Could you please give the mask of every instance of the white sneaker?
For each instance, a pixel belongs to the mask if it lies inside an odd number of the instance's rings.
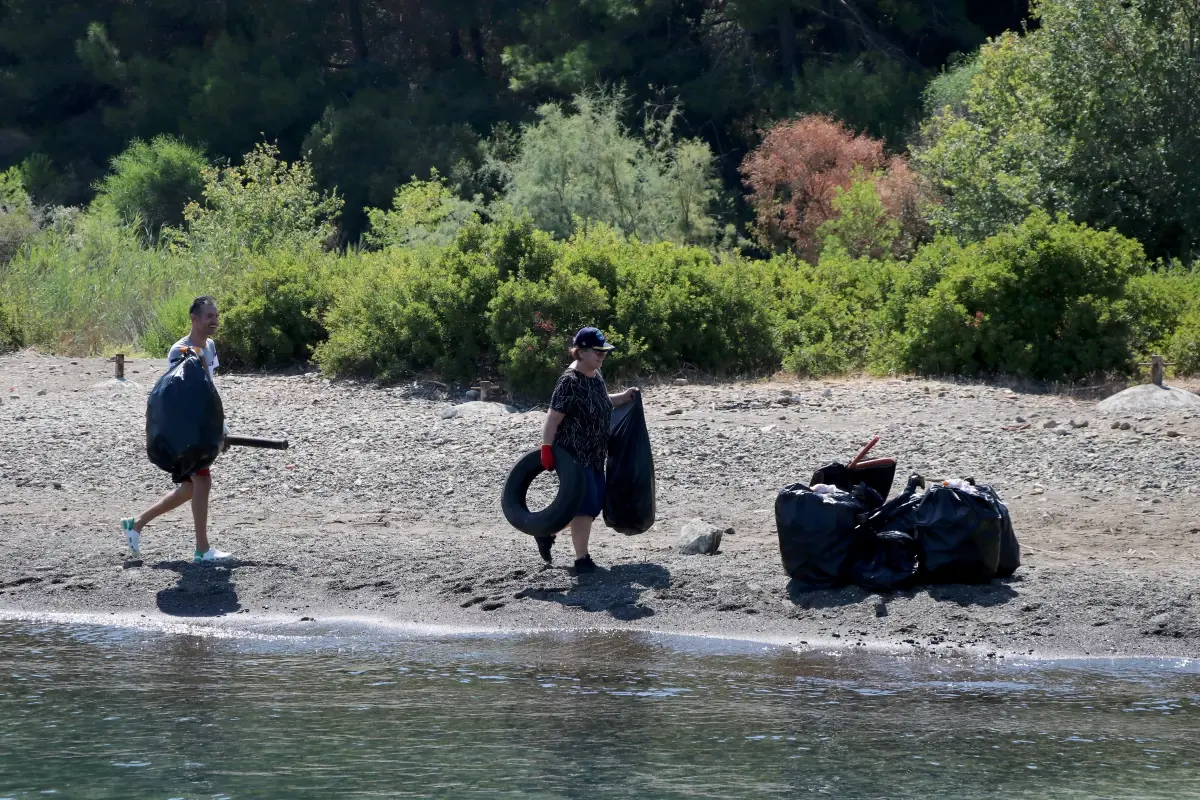
[[[140,534],[134,527],[135,518],[132,517],[121,520],[122,531],[125,535],[127,543],[133,558],[140,558]]]
[[[214,547],[210,547],[206,552],[202,553],[195,551],[194,558],[194,562],[209,561],[218,561],[229,560],[234,556],[230,553],[219,550]]]

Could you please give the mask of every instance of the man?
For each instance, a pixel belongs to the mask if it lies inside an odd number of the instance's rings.
[[[231,558],[231,554],[210,546],[207,536],[208,502],[211,488],[210,469],[204,468],[184,477],[174,490],[140,516],[123,519],[120,523],[133,557],[140,558],[140,535],[145,526],[158,517],[190,501],[195,529],[195,562],[218,561]],[[211,337],[218,327],[219,315],[215,299],[209,295],[195,298],[190,308],[191,328],[190,333],[172,346],[168,354],[169,369],[183,360],[189,350],[199,352],[211,379],[214,375],[214,369],[219,366],[215,343]]]

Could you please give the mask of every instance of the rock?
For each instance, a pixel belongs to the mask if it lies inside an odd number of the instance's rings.
[[[41,389],[36,392],[36,396],[46,396],[47,392],[47,390],[43,389]]]
[[[1150,413],[1157,414],[1165,411],[1186,410],[1200,410],[1200,396],[1184,390],[1172,387],[1161,387],[1151,384],[1130,388],[1110,397],[1098,404],[1097,409],[1104,413]]]
[[[1077,420],[1073,419],[1069,421],[1069,425],[1073,428],[1080,429],[1089,427],[1089,422],[1086,420]]]
[[[441,413],[441,419],[451,419],[456,417],[458,413],[457,408],[453,406],[450,406],[443,409]]]
[[[781,396],[791,398],[794,394],[793,390],[787,389],[783,389],[779,392]]]
[[[1035,484],[1031,493],[1031,494],[1036,495],[1040,495],[1044,494],[1046,490],[1044,486],[1040,484]]]
[[[695,518],[683,526],[679,543],[679,552],[686,555],[697,554],[711,555],[718,551],[723,537],[726,531],[704,522],[701,518]]]
[[[1014,420],[1018,424],[1023,424],[1027,422],[1027,418],[1017,415]]]
[[[822,392],[822,396],[826,398],[830,398],[833,396],[833,392],[831,388],[825,388]]]
[[[1057,427],[1058,423],[1054,420],[1048,420],[1041,426],[1045,429],[1053,429]]]
[[[481,416],[499,416],[513,414],[519,414],[520,410],[512,406],[500,403],[481,401],[469,401],[449,408],[455,411],[454,417]],[[443,411],[443,418],[450,418]]]
[[[761,428],[761,433],[769,433],[775,430],[777,426],[773,424]]]
[[[683,409],[671,409],[666,412],[666,416],[677,416],[683,413]]]
[[[468,391],[464,394],[464,399],[469,402],[470,401],[475,401],[480,400],[480,391],[472,389]]]
[[[1114,430],[1118,430],[1121,429],[1121,424],[1119,421],[1116,421],[1112,422],[1110,427]]]
[[[1131,430],[1132,425],[1128,422],[1121,422],[1119,428],[1123,431],[1127,431]]]
[[[683,387],[689,385],[688,380],[683,378],[678,378],[674,380],[673,385],[677,387]]]
[[[1168,430],[1166,433],[1167,436],[1171,438],[1176,438],[1181,436],[1180,432],[1173,430]]]

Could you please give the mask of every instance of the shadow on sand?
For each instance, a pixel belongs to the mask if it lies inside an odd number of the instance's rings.
[[[565,569],[561,578],[548,578],[545,585],[524,590],[516,596],[556,603],[594,613],[605,612],[617,620],[630,621],[653,616],[654,610],[640,602],[641,593],[647,590],[664,589],[670,586],[670,572],[658,564],[636,563],[616,565],[610,568],[598,568],[596,572],[580,576],[577,585],[572,584]],[[561,572],[549,569],[544,572],[549,575]]]

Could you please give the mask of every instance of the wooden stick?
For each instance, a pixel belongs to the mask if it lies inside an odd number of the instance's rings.
[[[285,439],[272,439],[256,437],[242,436],[231,436],[225,436],[225,443],[231,446],[243,446],[279,450],[288,450],[288,441]]]

